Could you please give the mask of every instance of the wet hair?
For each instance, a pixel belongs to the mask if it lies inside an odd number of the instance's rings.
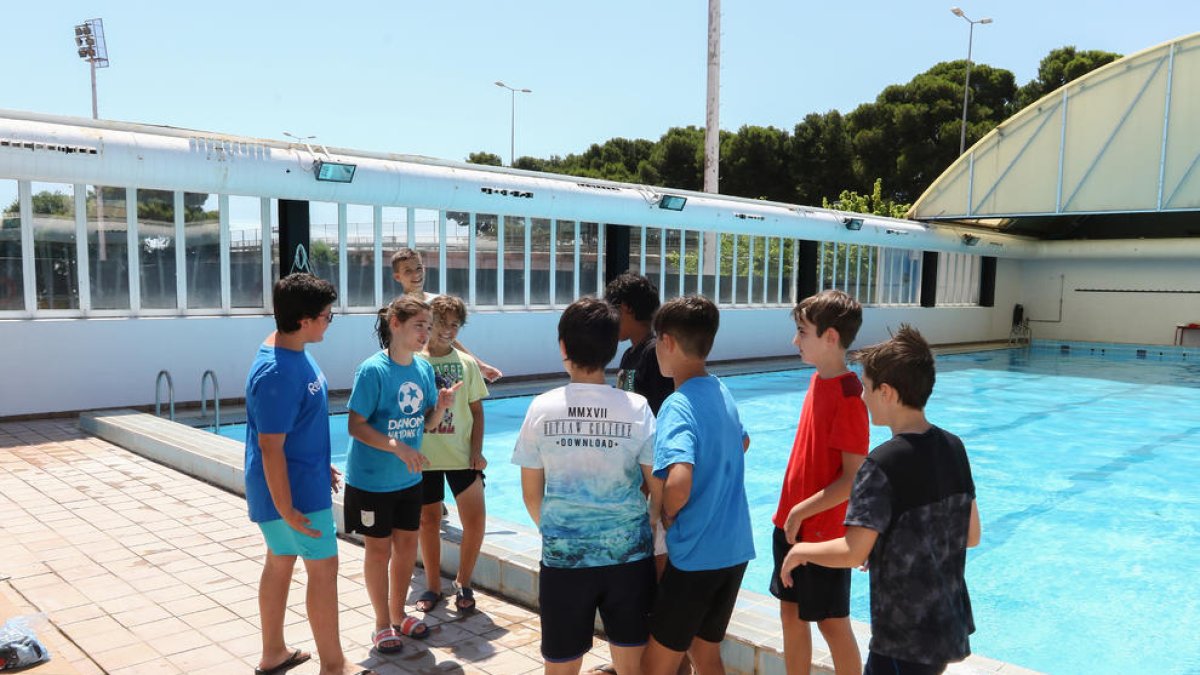
[[[853,342],[862,323],[862,308],[860,303],[843,291],[829,289],[804,299],[797,304],[792,312],[792,317],[798,326],[803,319],[816,327],[818,337],[822,336],[830,327],[838,331],[840,347],[847,350]]]
[[[862,364],[864,376],[870,381],[873,391],[885,383],[896,390],[900,403],[907,407],[920,410],[924,408],[932,392],[936,376],[935,359],[928,344],[918,331],[907,324],[902,324],[894,336],[885,342],[858,350],[852,359]]]
[[[461,299],[457,297],[448,295],[439,295],[431,300],[429,304],[434,317],[453,317],[458,319],[460,327],[466,324],[467,318],[467,310],[465,305]]]
[[[423,264],[421,254],[413,249],[407,247],[403,247],[396,251],[391,258],[391,265],[393,274],[398,272],[399,263],[415,258],[418,263]]]
[[[713,302],[704,296],[696,294],[670,300],[663,304],[654,315],[653,328],[657,336],[669,335],[677,342],[684,353],[695,358],[706,358],[710,352],[719,326],[719,310]]]
[[[574,302],[565,309],[558,323],[558,338],[564,346],[567,358],[578,367],[589,370],[602,369],[612,360],[617,350],[620,319],[620,311],[604,300],[586,296]]]
[[[333,285],[328,281],[307,273],[292,273],[276,281],[272,289],[273,309],[277,330],[283,333],[292,333],[300,329],[300,320],[307,318],[315,318],[336,301],[337,293]]]
[[[419,313],[431,311],[430,305],[412,296],[404,295],[396,298],[383,308],[378,311],[375,331],[377,338],[382,349],[388,349],[391,341],[390,321],[394,318],[403,323]]]
[[[660,307],[659,293],[657,288],[646,276],[628,272],[618,276],[609,283],[605,290],[605,300],[619,308],[623,305],[628,305],[632,311],[635,319],[639,321],[648,321],[652,319],[654,312]]]

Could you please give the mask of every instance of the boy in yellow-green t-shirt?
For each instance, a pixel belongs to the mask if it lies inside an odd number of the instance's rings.
[[[433,329],[422,356],[432,365],[439,386],[449,387],[458,382],[463,382],[453,406],[446,412],[436,428],[426,432],[421,450],[430,464],[423,470],[423,501],[419,537],[428,588],[415,603],[418,611],[428,612],[435,608],[442,597],[440,574],[440,527],[446,483],[454,496],[462,526],[458,573],[453,584],[456,610],[463,612],[474,609],[475,603],[471,586],[471,577],[482,543],[486,520],[483,471],[487,463],[482,453],[484,422],[482,400],[489,394],[477,360],[469,354],[453,347],[459,331],[466,321],[466,307],[460,299],[452,296],[437,296],[432,301]]]

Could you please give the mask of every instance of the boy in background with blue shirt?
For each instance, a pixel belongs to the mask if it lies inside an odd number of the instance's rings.
[[[654,330],[658,337],[657,352],[661,372],[675,381],[675,392],[666,398],[658,414],[651,503],[661,505],[661,518],[667,529],[668,563],[660,581],[651,617],[651,638],[643,656],[643,671],[649,675],[673,675],[686,652],[699,675],[719,675],[725,672],[719,652],[748,561],[755,557],[744,481],[744,452],[750,443],[732,397],[721,381],[707,373],[705,362],[720,324],[717,306],[701,295],[677,298],[662,305],[654,317]]]
[[[320,659],[322,675],[338,675],[358,669],[347,663],[340,645],[336,581],[338,561],[331,492],[337,488],[339,473],[332,467],[326,379],[314,360],[304,349],[307,344],[320,342],[333,319],[332,305],[337,295],[330,282],[300,272],[280,279],[273,288],[273,308],[277,328],[261,344],[246,381],[247,430],[244,479],[250,517],[262,530],[268,549],[259,586],[259,600],[263,649],[256,673],[280,673],[310,659],[310,654],[285,646],[284,619],[296,557],[303,558],[308,577],[307,612]]]

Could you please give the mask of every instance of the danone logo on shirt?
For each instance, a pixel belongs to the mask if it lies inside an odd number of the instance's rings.
[[[401,385],[398,391],[398,406],[401,412],[408,415],[416,414],[422,410],[424,399],[424,394],[420,386],[416,382],[408,381]]]

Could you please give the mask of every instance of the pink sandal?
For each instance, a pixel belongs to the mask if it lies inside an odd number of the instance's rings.
[[[398,632],[405,636],[416,639],[423,639],[429,636],[431,630],[426,623],[412,616],[405,616],[401,623],[392,627]]]
[[[403,645],[400,635],[394,627],[386,627],[372,632],[372,644],[377,651],[383,654],[388,654],[401,652]]]

